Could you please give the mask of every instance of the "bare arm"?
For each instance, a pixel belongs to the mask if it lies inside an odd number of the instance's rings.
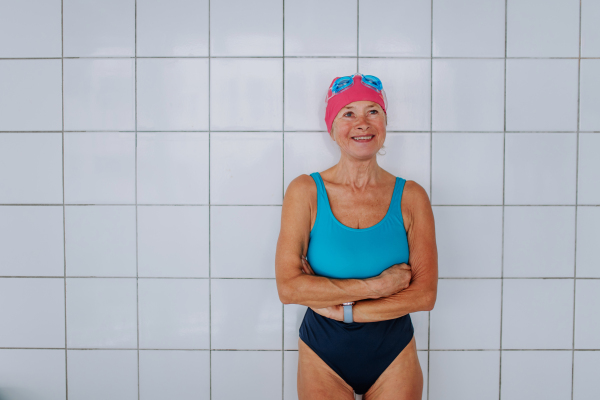
[[[407,236],[409,247],[409,264],[412,270],[412,278],[409,287],[388,297],[377,299],[368,299],[357,302],[353,307],[353,317],[355,322],[370,322],[393,319],[417,311],[430,311],[434,306],[437,295],[438,268],[437,261],[437,250],[435,236],[434,217],[427,194],[423,188],[415,182],[407,181],[402,201],[406,204],[409,217],[409,226],[407,230]]]
[[[346,302],[368,299],[375,299],[395,293],[402,288],[404,274],[400,270],[390,269],[387,274],[367,279],[335,279],[303,273],[302,265],[302,258],[307,252],[311,226],[311,196],[316,199],[316,186],[312,178],[308,175],[301,175],[293,180],[288,187],[285,194],[282,208],[281,225],[277,246],[275,263],[277,288],[281,302],[285,304],[299,304],[316,308],[320,308],[337,305]]]

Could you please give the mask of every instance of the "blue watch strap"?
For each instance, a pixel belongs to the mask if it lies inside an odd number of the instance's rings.
[[[345,305],[343,306],[344,312],[344,321],[342,321],[346,323],[350,323],[354,322],[353,320],[352,305]]]

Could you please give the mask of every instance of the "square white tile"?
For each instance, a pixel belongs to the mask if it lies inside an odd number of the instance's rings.
[[[162,132],[158,133],[137,133],[137,202],[143,204],[208,204],[209,166],[209,134],[202,132]]]
[[[576,258],[576,276],[579,278],[583,277],[600,278],[600,262],[597,256],[598,243],[600,243],[600,208],[596,207],[578,207],[577,212],[577,235]]]
[[[579,1],[510,0],[509,0],[507,4],[507,57],[578,57],[579,51]]]
[[[208,22],[209,17],[208,0],[172,0],[168,2],[157,0],[136,0],[136,46],[137,56],[151,57],[156,56],[208,56]]]
[[[414,334],[416,345],[418,350],[427,350],[429,345],[429,328],[430,312],[426,311],[422,311],[418,312],[410,313],[411,320],[414,330]]]
[[[573,400],[591,400],[600,396],[600,380],[597,379],[598,372],[600,369],[600,352],[596,351],[574,351],[574,365],[573,388]]]
[[[500,362],[500,351],[435,351],[430,353],[429,377],[430,381],[429,394],[429,400],[456,399],[466,400],[497,399],[499,394]]]
[[[67,306],[67,347],[72,348],[137,348],[137,313],[136,280],[127,278],[68,278],[66,290]]]
[[[600,77],[597,71],[600,69],[600,60],[596,59],[582,59],[580,67],[580,125],[579,129],[583,131],[600,131],[600,116],[598,110],[600,107]]]
[[[377,162],[381,167],[392,174],[403,178],[407,180],[413,180],[423,187],[429,196],[431,195],[430,184],[430,174],[431,142],[429,133],[387,133],[384,148],[379,152],[385,155],[378,155]]]
[[[209,349],[209,282],[205,279],[142,279],[138,281],[139,289],[139,342],[140,348],[153,349]]]
[[[144,277],[209,277],[209,211],[207,206],[138,206],[138,275]]]
[[[136,213],[135,206],[65,206],[66,272],[67,276],[136,276]]]
[[[496,279],[447,279],[439,281],[437,299],[435,308],[430,312],[430,349],[499,349],[500,345],[501,299],[501,281]]]
[[[225,132],[211,134],[211,167],[210,171],[211,187],[211,204],[242,205],[282,205],[283,151],[283,133]]]
[[[3,166],[0,170],[0,203],[17,203],[21,204],[28,203],[62,203],[62,134],[58,133],[3,133],[0,137],[0,157],[3,161]]]
[[[131,58],[82,59],[67,59],[63,60],[64,124],[64,130],[135,130],[135,61]]]
[[[574,277],[575,233],[575,207],[506,207],[504,218],[504,277]]]
[[[64,193],[65,203],[76,204],[86,203],[90,204],[135,204],[135,133],[131,132],[64,132]]]
[[[285,14],[285,31],[284,35],[285,45],[285,56],[357,56],[357,0],[346,1],[342,0],[332,0],[325,2],[314,0],[299,1],[295,0],[284,0]]]
[[[504,139],[502,133],[433,133],[432,154],[433,161],[432,166],[432,203],[437,205],[442,204],[465,205],[501,205],[503,193],[503,163]]]
[[[374,75],[381,79],[388,100],[387,114],[388,120],[387,131],[430,131],[431,89],[431,65],[430,60],[418,59],[381,59],[371,58],[369,59],[359,59],[359,73]]]
[[[581,279],[576,281],[575,320],[575,348],[580,349],[600,349],[600,314],[597,312],[600,307],[600,280],[585,280]]]
[[[572,133],[507,133],[505,140],[505,204],[534,205],[560,205],[575,204],[576,177],[577,137]]]
[[[506,64],[506,131],[575,131],[577,127],[577,96],[578,60],[574,59],[507,59]]]
[[[501,277],[502,259],[502,206],[479,207],[475,206],[434,206],[435,225],[440,277],[469,278],[497,278]]]
[[[208,59],[141,58],[137,62],[137,130],[207,130],[209,113],[208,78]]]
[[[44,400],[64,400],[66,396],[65,350],[34,349],[0,349],[0,385],[3,389],[2,393],[13,398]]]
[[[135,0],[105,0],[100,3],[91,1],[64,0],[62,9],[63,23],[63,52],[65,57],[91,57],[118,56],[123,57],[134,56],[135,48],[135,21],[136,13]]]
[[[568,349],[572,348],[573,328],[573,279],[506,279],[503,284],[502,339],[502,349]],[[567,321],[564,323],[556,323],[556,321]]]
[[[340,158],[340,149],[336,142],[333,141],[328,133],[324,132],[284,132],[284,186],[286,190],[292,180],[303,174],[308,174],[325,170],[338,163]]]
[[[211,284],[211,343],[212,349],[236,349],[273,350],[282,349],[283,306],[278,297],[275,279],[212,279]],[[241,325],[245,329],[238,329]]]
[[[408,0],[361,0],[359,4],[359,54],[362,58],[366,56],[381,57],[429,57],[431,53],[431,2],[415,2]]]
[[[63,213],[62,206],[0,206],[0,264],[0,276],[64,276]]]
[[[280,351],[213,351],[211,358],[211,394],[213,400],[226,400],[248,398],[266,400],[280,400],[282,395],[282,355]]]
[[[596,23],[600,18],[600,4],[595,0],[581,0],[581,57],[600,57],[600,26]]]
[[[12,3],[7,2],[0,4],[0,58],[47,57],[61,57],[61,0],[34,0],[22,1]]]
[[[433,5],[433,57],[504,57],[505,49],[505,0],[434,0]]]
[[[298,357],[298,351],[285,351],[283,364],[284,376],[283,385],[284,387],[283,400],[298,400],[297,385]]]
[[[248,2],[244,0],[221,0],[210,4],[211,36],[211,56],[283,56],[283,0],[263,0]]]
[[[283,58],[216,58],[210,60],[210,83],[211,87],[210,102],[210,130],[233,130],[237,131],[252,130],[281,130],[283,114]]]
[[[187,399],[207,399],[210,395],[210,355],[208,351],[147,350],[141,350],[139,356],[140,400]]]
[[[60,279],[12,278],[0,278],[0,304],[4,304],[0,309],[0,347],[24,347],[57,348],[65,347],[64,281]]]
[[[504,60],[498,59],[434,59],[433,63],[432,86],[432,129],[436,131],[502,131],[504,127]]]
[[[211,211],[211,276],[229,278],[275,278],[275,266],[274,262],[281,221],[281,206],[212,206]]]
[[[285,58],[284,63],[285,68],[284,119],[284,129],[289,130],[316,130],[327,131],[325,119],[326,104],[325,100],[329,86],[336,77],[347,76],[356,73],[357,67],[355,59],[345,58]]]
[[[138,356],[136,350],[69,350],[67,356],[68,390],[69,398],[75,400],[99,400],[108,398],[118,400],[138,400]]]
[[[597,155],[600,150],[600,133],[579,133],[579,154],[578,159],[579,163],[578,174],[577,200],[578,204],[600,205],[600,185],[597,184],[600,182],[600,162]]]
[[[31,131],[62,130],[62,95],[61,60],[48,59],[46,60],[1,60],[0,65],[0,85],[3,94],[0,100],[0,131]],[[36,40],[40,39],[36,36]]]
[[[540,399],[551,400],[562,400],[571,398],[572,351],[502,351],[501,377],[501,399],[520,400]]]
[[[298,350],[299,330],[308,307],[303,305],[295,304],[284,304],[284,350]]]

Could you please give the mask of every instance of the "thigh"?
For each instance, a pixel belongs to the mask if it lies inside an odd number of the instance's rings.
[[[298,341],[299,355],[297,381],[298,396],[299,400],[328,400],[333,399],[346,400],[354,400],[354,392],[351,386],[349,385],[334,371],[307,345],[300,339]]]
[[[364,400],[421,400],[423,389],[423,376],[417,355],[415,338],[413,337],[410,342],[386,369],[364,396]]]

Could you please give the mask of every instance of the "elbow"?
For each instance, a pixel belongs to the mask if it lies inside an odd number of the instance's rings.
[[[424,304],[423,311],[429,311],[433,310],[436,300],[437,295],[436,292],[429,292],[424,296],[425,300]]]
[[[282,285],[278,285],[278,293],[280,301],[285,305],[288,304],[294,304],[294,303],[292,298],[293,290],[289,285],[285,285],[281,284]]]

